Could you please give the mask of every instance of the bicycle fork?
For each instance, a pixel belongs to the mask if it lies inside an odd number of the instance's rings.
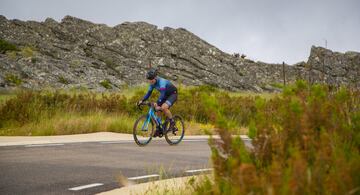
[[[150,122],[151,118],[151,117],[152,116],[148,115],[147,119],[144,123],[142,127],[142,131],[147,131],[148,130],[148,126]]]

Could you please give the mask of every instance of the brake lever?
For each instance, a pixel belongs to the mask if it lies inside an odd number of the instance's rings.
[[[142,104],[139,104],[137,105],[138,109],[142,111],[142,106],[141,108]]]

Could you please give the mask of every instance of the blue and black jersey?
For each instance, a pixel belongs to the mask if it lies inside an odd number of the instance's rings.
[[[170,81],[160,77],[156,77],[156,83],[152,85],[150,85],[148,91],[146,95],[144,96],[143,101],[147,100],[151,95],[154,88],[158,90],[160,93],[160,95],[157,101],[157,104],[160,105],[164,103],[166,99],[166,98],[175,93],[177,93],[177,89]]]

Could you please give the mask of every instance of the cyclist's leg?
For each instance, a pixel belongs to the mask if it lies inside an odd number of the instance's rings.
[[[162,109],[166,116],[170,119],[172,119],[172,114],[170,110],[170,107],[173,106],[177,99],[177,93],[174,93],[170,95],[166,98],[165,103],[163,103],[161,107],[162,107]]]
[[[155,112],[155,114],[159,117],[161,117],[161,113],[160,110],[157,109],[161,108],[161,106],[158,106],[156,102],[155,104],[155,110],[157,110],[159,110]]]
[[[171,128],[175,125],[175,121],[173,119],[172,114],[170,110],[170,107],[176,102],[177,98],[177,93],[173,93],[175,94],[170,95],[166,100],[164,104],[162,104],[162,109],[165,114],[169,120],[170,122],[170,128]]]
[[[170,108],[169,104],[167,104],[166,102],[162,104],[161,108],[167,118],[172,118],[172,116],[171,112],[169,108]]]

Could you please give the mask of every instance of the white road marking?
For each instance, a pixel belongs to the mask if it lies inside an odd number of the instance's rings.
[[[188,142],[195,142],[208,141],[207,139],[196,139],[198,140],[194,139],[185,139],[181,141]]]
[[[125,140],[123,141],[109,141],[99,142],[102,144],[111,144],[126,143],[131,143],[135,141],[131,140]]]
[[[154,174],[150,175],[146,175],[142,176],[132,177],[128,178],[128,180],[135,180],[149,178],[155,177],[159,177],[159,175],[157,174]]]
[[[56,146],[65,145],[63,144],[32,144],[28,145],[25,145],[25,147],[41,147],[52,146]]]
[[[76,187],[70,188],[67,190],[73,191],[77,191],[89,188],[100,186],[105,185],[101,183],[93,183],[95,184],[90,184]]]
[[[240,138],[243,140],[251,140],[251,138],[245,137]]]
[[[214,169],[212,168],[206,168],[208,169],[203,169],[189,170],[185,171],[186,173],[190,173],[201,172],[210,171]]]

